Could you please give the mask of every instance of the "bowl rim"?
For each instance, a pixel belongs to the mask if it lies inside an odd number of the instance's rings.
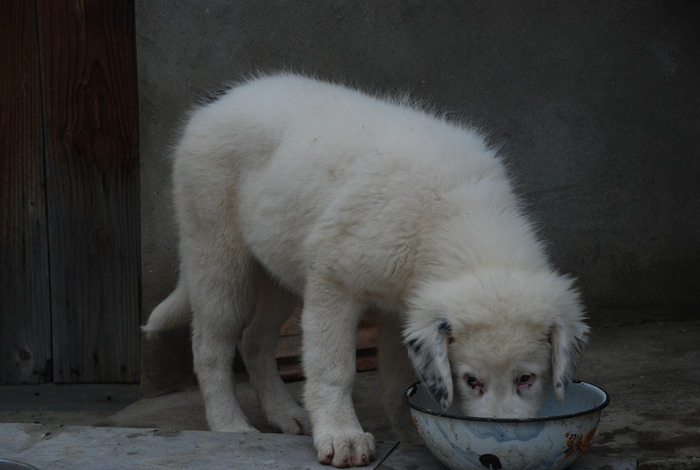
[[[552,415],[530,418],[496,418],[456,415],[423,407],[411,401],[411,397],[416,393],[421,382],[417,382],[407,389],[403,396],[403,401],[411,408],[424,413],[435,416],[465,421],[505,423],[530,423],[561,420],[588,415],[598,412],[607,407],[610,401],[610,396],[605,390],[593,384],[584,381],[574,380],[572,384],[582,384],[590,386],[598,390],[603,393],[605,398],[603,402],[593,408],[574,413],[559,415]]]

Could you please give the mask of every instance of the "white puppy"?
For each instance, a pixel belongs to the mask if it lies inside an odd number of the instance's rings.
[[[236,402],[231,367],[237,342],[268,419],[286,433],[309,432],[305,414],[287,393],[275,369],[274,350],[277,333],[295,297],[303,297],[303,361],[306,378],[305,399],[319,461],[337,466],[366,465],[375,455],[374,437],[364,432],[355,415],[351,395],[355,371],[355,329],[363,312],[380,312],[380,375],[385,378],[384,397],[390,417],[398,430],[408,422],[401,408],[401,391],[410,384],[412,373],[409,362],[443,407],[454,401],[465,414],[480,416],[533,417],[551,383],[561,399],[587,332],[579,299],[571,280],[555,273],[513,193],[501,162],[477,133],[403,103],[373,98],[357,91],[290,74],[257,78],[234,88],[192,114],[174,154],[174,195],[180,229],[181,272],[178,287],[152,314],[144,331],[157,332],[192,317],[194,362],[212,431],[253,431]]]

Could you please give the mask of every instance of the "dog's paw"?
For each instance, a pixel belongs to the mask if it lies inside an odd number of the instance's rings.
[[[270,415],[268,419],[270,423],[282,432],[286,434],[310,434],[311,428],[309,418],[305,410],[296,404],[276,414]]]
[[[375,458],[375,443],[374,438],[371,433],[359,432],[361,433],[343,434],[327,434],[314,438],[319,462],[337,467],[364,466],[369,464]]]

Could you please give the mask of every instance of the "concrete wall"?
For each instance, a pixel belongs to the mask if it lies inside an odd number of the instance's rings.
[[[502,149],[524,197],[550,243],[553,260],[565,271],[577,275],[594,320],[612,309],[644,310],[646,315],[697,308],[700,303],[700,3],[689,1],[542,1],[321,1],[143,0],[136,3],[141,105],[143,284],[143,317],[171,291],[176,279],[176,234],[170,202],[168,151],[184,114],[202,95],[252,71],[288,68],[355,83],[368,90],[405,90],[481,127]],[[177,331],[143,347],[143,389],[146,394],[192,382],[187,330]]]

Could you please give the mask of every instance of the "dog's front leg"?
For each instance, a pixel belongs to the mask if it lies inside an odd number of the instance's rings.
[[[351,396],[355,373],[356,328],[363,307],[331,283],[310,283],[305,300],[302,322],[304,341],[303,361],[306,378],[305,395],[305,405],[311,417],[314,443],[319,461],[339,467],[368,465],[375,455],[375,445],[373,435],[364,432],[356,416]]]

